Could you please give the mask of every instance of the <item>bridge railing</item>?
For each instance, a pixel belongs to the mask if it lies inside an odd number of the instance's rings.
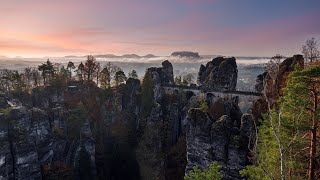
[[[197,90],[201,91],[205,93],[216,92],[226,93],[233,94],[249,95],[258,96],[262,96],[263,94],[259,92],[251,91],[235,90],[224,90],[216,89],[208,90],[204,91],[200,86],[189,86],[183,85],[167,84],[162,84],[163,87],[175,88],[182,89],[193,90]]]

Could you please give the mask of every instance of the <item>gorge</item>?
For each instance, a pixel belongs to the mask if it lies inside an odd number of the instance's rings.
[[[93,81],[73,80],[68,80],[65,84],[57,82],[48,85],[35,87],[29,92],[3,92],[0,96],[1,100],[0,125],[0,179],[88,179],[92,177],[99,179],[154,179],[159,180],[183,179],[196,165],[201,169],[206,169],[214,160],[222,166],[221,173],[224,179],[243,179],[238,172],[251,163],[250,158],[255,138],[257,118],[265,111],[263,98],[261,92],[248,92],[248,96],[236,94],[238,71],[235,58],[218,57],[200,67],[198,80],[199,86],[190,85],[190,89],[197,89],[199,94],[175,84],[172,64],[168,61],[164,61],[161,67],[152,67],[148,68],[142,81],[130,77],[126,82],[115,87],[103,89],[96,86]],[[295,64],[303,62],[302,56],[295,56],[284,61],[281,71],[285,77]],[[257,91],[261,88],[261,75],[257,81]]]

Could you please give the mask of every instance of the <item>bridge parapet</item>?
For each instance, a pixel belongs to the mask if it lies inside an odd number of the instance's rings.
[[[238,90],[234,91],[228,90],[216,90],[218,89],[207,91],[203,91],[200,86],[189,86],[183,85],[167,84],[163,84],[162,87],[163,87],[167,90],[178,90],[187,91],[198,92],[194,94],[203,93],[215,93],[232,94],[236,95],[253,96],[262,96],[263,94],[258,92],[250,91],[244,91]]]

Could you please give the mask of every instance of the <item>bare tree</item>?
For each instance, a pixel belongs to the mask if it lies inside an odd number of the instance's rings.
[[[274,99],[278,96],[274,97],[270,97],[270,92],[273,92],[275,87],[278,85],[278,81],[277,81],[280,69],[280,65],[282,57],[281,55],[277,54],[276,56],[272,57],[265,67],[267,74],[263,79],[263,95],[267,103],[268,107],[268,115],[273,135],[275,138],[278,144],[280,157],[279,156],[280,162],[280,169],[281,179],[284,180],[285,178],[284,157],[284,150],[283,143],[280,137],[280,135],[274,123],[272,107],[274,104]],[[281,121],[281,112],[279,112],[280,115],[279,116],[278,123],[280,127]]]
[[[100,73],[100,84],[101,88],[106,89],[106,88],[110,88],[111,86],[111,76],[109,71],[107,67],[105,67],[105,69],[104,67]]]
[[[265,91],[274,91],[277,98],[278,96],[279,98],[280,91],[279,93],[280,89],[278,82],[279,77],[280,69],[281,60],[284,59],[284,56],[283,56],[279,54],[273,56],[267,64],[266,63],[265,69],[267,73],[267,77],[264,78],[267,80],[265,83],[268,83],[270,79],[271,81],[271,83],[268,87],[267,85],[268,89]]]
[[[267,63],[265,68],[267,73],[263,80],[263,95],[266,101],[267,105],[267,110],[268,119],[270,123],[272,133],[277,143],[279,153],[280,165],[279,169],[280,169],[281,180],[286,180],[286,170],[285,165],[286,153],[290,148],[292,144],[296,141],[299,132],[297,125],[294,129],[294,133],[291,140],[286,143],[281,134],[281,130],[284,125],[282,121],[283,117],[282,116],[282,111],[280,107],[276,107],[277,105],[276,101],[279,97],[280,93],[279,84],[280,67],[281,61],[284,57],[278,54],[276,56],[272,57],[268,63]],[[297,117],[292,119],[296,124],[301,121],[304,109],[301,109],[300,112],[297,112]],[[270,177],[271,177],[269,172],[265,172]]]
[[[302,46],[302,52],[304,56],[307,63],[311,63],[316,62],[320,55],[320,52],[318,48],[318,44],[317,40],[313,37],[312,38],[307,40],[305,44],[305,45]]]
[[[24,74],[26,81],[26,85],[28,89],[30,86],[30,82],[32,74],[31,69],[30,67],[26,67],[24,70]]]
[[[185,85],[192,84],[194,83],[193,78],[194,80],[194,75],[190,73],[189,73],[183,76],[183,82],[181,82]]]
[[[84,72],[86,76],[86,80],[90,81],[91,79],[92,81],[93,77],[95,74],[97,70],[97,63],[95,57],[91,55],[89,55],[88,54],[87,59],[84,66]]]
[[[96,76],[95,74],[96,78],[96,83],[98,87],[99,84],[99,79],[102,67],[100,63],[98,62],[97,61],[96,68]]]
[[[114,76],[116,72],[121,71],[123,70],[119,67],[115,65],[110,62],[108,62],[104,67],[102,71],[101,72],[101,81],[100,81],[106,88],[110,88],[111,86],[111,81]]]

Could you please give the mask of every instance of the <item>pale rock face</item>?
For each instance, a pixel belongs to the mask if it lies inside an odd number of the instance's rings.
[[[174,84],[173,67],[171,63],[167,60],[162,63],[162,67],[157,68],[155,67],[148,68],[145,75],[151,77],[151,78],[153,82],[153,87],[154,99],[157,101],[159,101],[162,97],[164,93],[162,87],[161,89],[161,85],[168,84]]]
[[[186,174],[196,166],[200,168],[208,168],[213,161],[217,161],[222,167],[221,171],[224,179],[242,179],[239,172],[242,169],[248,164],[248,157],[249,149],[248,149],[250,138],[253,138],[254,132],[253,125],[254,117],[250,114],[244,114],[234,111],[239,111],[239,109],[232,104],[237,103],[233,100],[224,100],[222,105],[224,114],[219,119],[215,119],[216,114],[210,114],[198,108],[190,108],[187,114],[186,121],[186,132],[187,154],[187,159]],[[211,103],[217,102],[212,97],[206,102],[209,102],[209,108]],[[194,102],[193,102],[194,106],[198,105]],[[213,113],[221,113],[219,112],[210,112]]]
[[[216,90],[236,90],[238,71],[237,67],[236,60],[233,56],[232,58],[217,57],[211,61],[206,64],[206,66],[202,65],[201,64],[200,69],[198,75],[199,75],[198,79],[199,83],[205,91]]]
[[[52,108],[50,114],[46,111],[36,108],[28,109],[23,106],[13,107],[6,118],[3,114],[0,114],[0,143],[2,147],[0,149],[0,176],[4,179],[42,179],[43,175],[40,166],[50,164],[54,161],[66,162],[68,164],[77,168],[77,153],[72,153],[77,151],[80,147],[80,143],[75,143],[71,146],[64,138],[53,133],[53,128],[64,128],[63,109],[61,108]],[[82,138],[83,136],[82,143],[87,150],[90,156],[90,165],[93,174],[95,174],[95,144],[90,127],[89,123],[87,120],[81,128]],[[65,152],[66,147],[70,147],[67,155]]]

